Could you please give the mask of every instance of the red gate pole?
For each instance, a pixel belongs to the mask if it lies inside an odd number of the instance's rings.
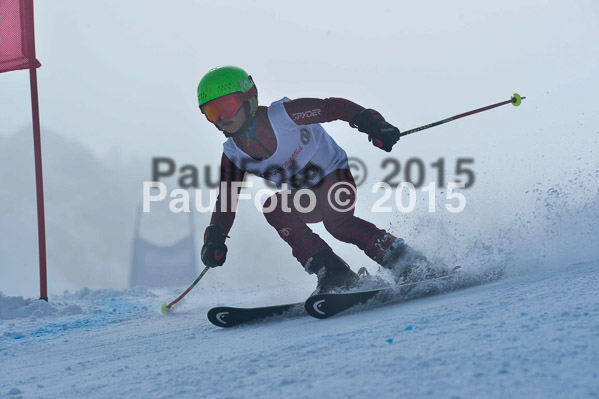
[[[40,299],[48,301],[47,284],[46,245],[45,226],[45,217],[43,187],[42,159],[41,144],[41,135],[39,111],[38,91],[36,66],[32,65],[30,69],[30,78],[33,128],[35,168],[36,184],[37,206],[38,235],[39,257],[40,285]],[[33,0],[27,0],[29,4],[27,8],[30,35],[29,36],[31,55],[31,59],[36,59],[35,46]]]
[[[47,284],[45,226],[41,142],[37,79],[36,68],[41,66],[35,55],[34,23],[33,0],[0,0],[2,4],[0,8],[0,43],[2,47],[0,54],[0,73],[16,70],[30,69],[30,77],[33,131],[37,205],[38,236],[40,281],[40,299],[48,301]]]
[[[36,183],[37,205],[38,236],[39,254],[40,288],[40,299],[48,301],[47,286],[46,249],[45,226],[44,196],[43,191],[42,156],[41,151],[41,140],[39,110],[36,68],[30,68],[30,75],[33,129],[35,168]]]

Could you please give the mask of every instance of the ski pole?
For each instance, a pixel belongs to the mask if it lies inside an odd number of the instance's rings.
[[[209,269],[209,267],[205,267],[204,269],[190,286],[180,295],[177,298],[171,302],[167,304],[168,303],[163,303],[161,306],[161,314],[165,314],[171,311],[172,306],[176,304],[178,302],[190,292],[197,284],[206,273]]]
[[[399,133],[401,137],[423,130],[447,123],[454,120],[481,112],[510,103],[515,106],[519,106],[522,100],[527,97],[522,97],[518,94],[514,93],[510,100],[508,100],[477,109],[460,114],[429,124]]]

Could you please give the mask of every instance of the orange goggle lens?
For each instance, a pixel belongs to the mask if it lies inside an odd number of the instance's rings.
[[[237,113],[243,104],[243,101],[237,93],[233,93],[228,95],[215,99],[205,104],[200,108],[202,112],[210,122],[217,123],[221,117],[232,117]]]

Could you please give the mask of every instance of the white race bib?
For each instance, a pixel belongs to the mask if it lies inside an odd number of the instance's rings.
[[[283,103],[291,100],[284,98],[271,104],[268,108],[268,114],[277,142],[277,147],[273,155],[267,159],[259,161],[255,160],[240,149],[230,137],[223,145],[224,153],[237,167],[275,183],[280,190],[284,183],[290,188],[298,189],[312,187],[322,180],[325,176],[337,169],[349,169],[348,161],[346,153],[333,139],[320,124],[304,125],[298,125],[290,118],[285,109]]]

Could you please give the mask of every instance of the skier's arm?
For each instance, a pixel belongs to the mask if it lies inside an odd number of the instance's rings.
[[[329,122],[338,120],[342,120],[351,123],[354,117],[364,110],[364,107],[342,98],[332,98],[323,99],[311,98],[302,98],[283,103],[288,114],[295,123],[299,125],[304,125]]]
[[[233,224],[235,217],[235,209],[232,209],[232,197],[239,195],[240,189],[239,184],[235,193],[233,193],[232,184],[235,182],[239,183],[244,181],[245,170],[238,168],[223,152],[222,156],[220,169],[221,175],[219,189],[219,194],[217,198],[215,209],[213,211],[210,224],[219,226],[224,233],[228,234]],[[226,203],[222,204],[224,196],[226,199]],[[223,189],[227,191],[224,194]]]
[[[241,187],[238,186],[237,190],[233,192],[233,183],[238,182],[242,182],[245,174],[244,170],[240,169],[223,154],[221,160],[221,182],[215,208],[212,214],[210,225],[206,229],[204,235],[204,244],[201,250],[201,258],[204,264],[209,267],[221,266],[225,263],[227,251],[227,247],[225,241],[234,221],[236,208],[234,210],[232,204],[238,202],[231,199],[238,196]],[[226,198],[226,203],[223,203],[223,197]]]
[[[301,98],[284,103],[285,109],[292,120],[299,125],[304,125],[342,120],[348,122],[352,128],[356,128],[360,131],[368,134],[369,139],[375,146],[384,150],[390,152],[393,146],[399,139],[399,129],[387,122],[385,120],[380,113],[372,109],[367,109],[346,99],[338,98],[317,99],[313,98]]]

